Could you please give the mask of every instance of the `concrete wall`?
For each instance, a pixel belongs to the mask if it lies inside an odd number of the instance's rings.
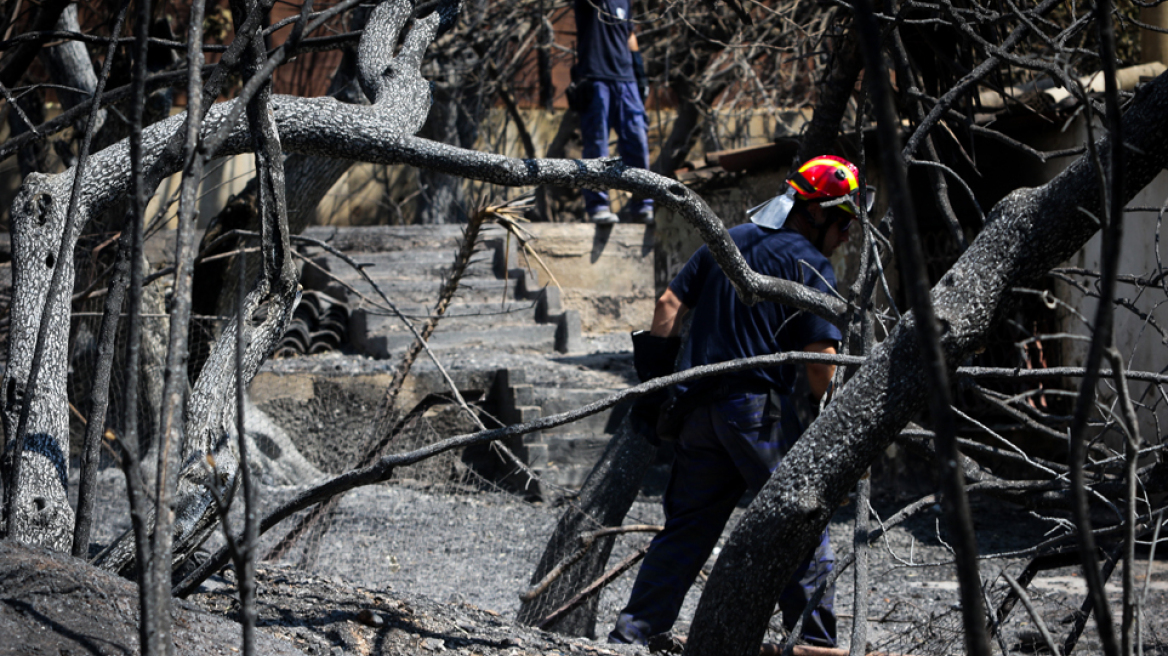
[[[531,223],[523,226],[536,237],[529,245],[548,268],[546,272],[533,256],[518,260],[523,266],[534,273],[540,285],[551,285],[553,276],[563,290],[563,305],[579,312],[584,332],[617,332],[647,328],[652,317],[655,298],[654,278],[654,229],[639,225],[595,226],[589,223]]]
[[[1115,294],[1129,306],[1116,308],[1114,328],[1115,342],[1129,369],[1156,372],[1168,371],[1168,335],[1161,331],[1168,330],[1168,294],[1160,282],[1144,288],[1120,282]],[[1160,273],[1161,263],[1168,259],[1168,250],[1161,242],[1162,227],[1154,210],[1125,213],[1118,274],[1155,281]],[[1080,366],[1085,363],[1091,334],[1083,320],[1093,321],[1098,305],[1097,300],[1068,284],[1060,282],[1055,285],[1058,297],[1072,304],[1074,311],[1067,309],[1060,313],[1062,331],[1082,337],[1063,343],[1063,365]],[[1163,207],[1168,197],[1168,173],[1163,171],[1129,203],[1128,207]],[[1102,234],[1098,233],[1064,266],[1101,271]],[[1163,400],[1153,384],[1131,383],[1131,390],[1135,403],[1162,404]],[[1142,437],[1157,444],[1165,428],[1158,428],[1153,413],[1140,410],[1138,414]],[[1067,134],[1067,143],[1082,143],[1086,132],[1083,121],[1079,120]],[[1100,400],[1107,404],[1115,396],[1103,390]],[[1076,276],[1094,291],[1094,280]]]
[[[1115,315],[1115,342],[1129,369],[1156,372],[1168,371],[1168,350],[1162,329],[1168,329],[1168,293],[1159,284],[1143,288],[1121,283],[1117,287],[1117,297],[1124,300],[1129,307],[1117,307]],[[1088,323],[1093,322],[1098,303],[1079,286],[1055,279],[1053,294],[1065,304],[1058,307],[1057,331],[1065,335],[1057,340],[1062,359],[1046,363],[1050,366],[1083,366],[1092,334]],[[1125,216],[1118,275],[1155,279],[1161,262],[1168,258],[1160,241],[1157,212],[1127,212]],[[1026,142],[1039,150],[1055,150],[1080,147],[1088,140],[1086,124],[1080,115],[1063,130],[1059,126],[1028,132]],[[1037,166],[1028,158],[1014,167],[1025,165],[1026,184],[1039,185],[1053,178],[1074,161],[1075,157],[1062,157]],[[1168,197],[1168,175],[1162,172],[1129,203],[1128,207],[1162,207]],[[1097,233],[1085,246],[1061,266],[1098,272],[1101,268],[1101,233]],[[1153,385],[1132,382],[1131,389],[1136,403],[1162,404],[1163,400]],[[1152,412],[1138,408],[1142,436],[1156,444],[1163,429],[1158,429]],[[1072,279],[1095,293],[1097,278],[1071,275]],[[1067,390],[1077,390],[1081,379],[1069,377],[1058,386]],[[1108,405],[1114,397],[1106,385],[1100,386],[1101,402]],[[1044,303],[1042,298],[1032,296],[1023,298],[1022,303]],[[1094,134],[1100,135],[1103,129],[1096,123]]]

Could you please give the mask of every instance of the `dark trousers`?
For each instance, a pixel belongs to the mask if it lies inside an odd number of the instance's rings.
[[[714,548],[731,513],[746,490],[761,488],[802,429],[789,403],[783,398],[782,421],[767,415],[767,394],[734,394],[692,410],[675,446],[676,457],[664,499],[666,522],[663,530],[654,538],[638,574],[630,599],[608,639],[613,642],[645,643],[649,637],[670,630],[676,619],[686,594]],[[804,561],[780,596],[779,605],[786,628],[792,629],[815,590],[833,570],[834,558],[826,530],[814,552]],[[814,645],[835,646],[836,620],[833,610],[834,586],[828,589],[802,629],[802,639]]]
[[[609,139],[610,129],[615,129],[618,137],[618,152],[626,166],[649,169],[649,156],[646,115],[638,87],[634,81],[623,82],[603,80],[588,80],[582,84],[588,99],[585,111],[581,112],[582,156],[587,159],[607,157],[609,153]],[[608,193],[584,189],[583,193],[587,212],[592,213],[609,208]],[[629,203],[627,210],[633,214],[653,207],[653,199],[634,197]]]

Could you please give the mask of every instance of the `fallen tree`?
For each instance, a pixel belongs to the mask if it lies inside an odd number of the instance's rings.
[[[791,577],[801,557],[821,534],[834,511],[882,449],[924,408],[929,396],[915,318],[908,314],[890,337],[875,348],[863,366],[792,449],[731,536],[710,579],[691,629],[686,654],[756,654],[782,584]],[[1093,157],[1084,155],[1051,182],[1039,188],[1017,190],[990,211],[985,229],[932,292],[945,360],[950,370],[980,348],[998,320],[1018,301],[1011,290],[1030,285],[1079,250],[1100,227],[1097,217],[1103,215],[1102,172]],[[1168,109],[1168,75],[1162,75],[1142,88],[1123,118],[1125,159],[1125,202],[1145,187],[1168,163],[1168,127],[1162,119]],[[1102,152],[1108,146],[1106,136],[1095,147]]]
[[[273,96],[265,106],[246,108],[247,100],[216,104],[201,121],[182,114],[143,130],[139,152],[124,142],[95,154],[87,166],[73,218],[68,210],[75,172],[29,178],[13,211],[16,294],[13,304],[12,354],[3,384],[9,450],[23,465],[23,474],[9,478],[9,538],[66,549],[72,518],[64,487],[67,473],[66,353],[73,246],[86,222],[130,193],[133,166],[142,166],[158,177],[189,167],[189,156],[170,146],[183,126],[215,144],[220,155],[274,148],[274,140],[256,143],[257,126],[271,129],[285,151],[387,164],[404,163],[441,173],[510,186],[552,185],[620,189],[651,197],[694,225],[744,298],[751,302],[778,301],[845,323],[849,303],[752,272],[727,237],[722,222],[696,193],[673,180],[611,161],[522,160],[468,150],[413,137],[428,107],[427,83],[416,73],[421,54],[436,30],[437,18],[415,20],[400,54],[389,52],[412,15],[410,3],[387,2],[363,52],[362,82],[372,106],[345,105],[332,100]],[[914,318],[910,314],[875,351],[787,459],[732,538],[710,582],[687,648],[694,653],[753,653],[781,583],[870,461],[924,405],[927,396]],[[1097,229],[1102,206],[1098,164],[1087,154],[1057,179],[1037,190],[1019,190],[993,209],[985,231],[934,291],[943,349],[950,369],[981,347],[995,322],[1012,306],[1012,289],[1033,281],[1079,248]],[[231,487],[234,472],[224,438],[233,432],[232,382],[253,376],[294,303],[294,286],[279,261],[287,252],[287,216],[276,211],[265,227],[264,253],[271,271],[244,316],[262,308],[264,323],[249,327],[242,367],[234,363],[236,331],[227,328],[188,401],[179,404],[183,444],[178,544],[187,549],[207,527],[212,489]],[[1168,108],[1168,81],[1162,76],[1139,92],[1126,118],[1127,198],[1164,166],[1165,127],[1160,119]],[[296,501],[302,509],[352,486],[384,480],[395,467],[451,448],[510,436],[552,424],[548,422],[461,437],[413,454],[393,456],[329,482]],[[171,394],[183,396],[176,382],[181,373],[171,375]],[[214,455],[216,481],[204,463]],[[620,398],[657,388],[646,385]],[[272,516],[267,528],[284,517]]]

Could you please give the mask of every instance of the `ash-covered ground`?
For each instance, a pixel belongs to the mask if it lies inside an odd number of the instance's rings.
[[[519,601],[563,507],[480,485],[441,483],[401,470],[393,482],[354,490],[345,496],[327,530],[304,541],[281,562],[261,567],[261,625],[310,654],[401,654],[448,650],[461,654],[644,653],[643,649],[610,647],[603,640],[631,588],[635,567],[601,593],[597,629],[599,640],[569,639],[513,624]],[[873,649],[912,654],[949,654],[962,652],[957,586],[939,506],[929,506],[871,545],[867,642]],[[1001,571],[1017,576],[1030,558],[1016,554],[1052,536],[1064,518],[1043,519],[1003,503],[976,497],[973,505],[987,597],[995,607],[1007,590]],[[1074,567],[1040,572],[1028,588],[1041,619],[1060,644],[1068,633],[1086,593],[1082,578]],[[1143,654],[1168,655],[1168,565],[1163,560],[1149,564],[1144,551],[1135,577],[1144,599]],[[129,526],[122,497],[122,476],[115,468],[102,472],[102,509],[95,541],[106,544]],[[875,477],[875,508],[882,519],[930,489],[918,474]],[[1019,604],[1003,625],[994,651],[1029,653],[1043,649],[1036,623]],[[211,578],[191,600],[212,611],[230,616],[235,612],[233,576],[230,572]],[[836,600],[841,647],[850,645],[855,592],[852,571],[839,578]],[[855,503],[840,508],[831,526],[833,546],[839,560],[851,552]],[[637,500],[626,523],[663,523],[659,497],[649,494]],[[613,565],[649,541],[643,533],[620,538],[610,561]],[[264,486],[261,504],[270,509],[303,488],[292,486]],[[674,632],[685,635],[703,585],[699,579],[688,598]],[[1120,567],[1107,586],[1117,627],[1120,620]],[[1097,653],[1100,646],[1091,620],[1077,648],[1080,653]],[[263,537],[264,550],[276,543],[284,528]],[[767,641],[779,642],[782,634],[772,629]],[[222,541],[217,536],[207,547],[216,549]]]
[[[582,644],[607,649],[601,642],[570,641],[512,624],[523,591],[562,508],[527,502],[506,493],[421,489],[406,482],[367,487],[347,494],[334,521],[314,546],[315,556],[296,550],[287,562],[262,569],[261,595],[264,622],[279,635],[299,642],[310,653],[409,653],[412,647],[459,649],[461,653],[489,653],[472,637],[478,635],[503,653],[550,653]],[[870,548],[869,644],[874,648],[916,654],[960,653],[958,592],[938,511],[932,507],[889,533]],[[983,555],[1009,553],[1039,542],[1047,526],[1025,513],[996,503],[976,502],[975,511]],[[1045,622],[1060,642],[1066,635],[1086,589],[1075,567],[1040,573],[1029,589]],[[338,627],[352,627],[359,611],[369,609],[391,620],[394,610],[409,607],[455,632],[413,631],[401,626],[380,649],[363,650]],[[1168,654],[1168,564],[1154,562],[1146,600],[1145,654]],[[1008,651],[1026,653],[1041,645],[1035,625],[1020,605],[1012,613],[1002,634]],[[598,626],[602,638],[627,597],[634,573],[629,572],[602,593]],[[212,610],[231,611],[235,592],[229,575],[212,578],[192,600]],[[985,561],[981,569],[993,602],[1002,599],[1005,583],[998,575],[1003,568],[1018,577],[1026,558],[994,558]],[[842,647],[850,643],[854,578],[847,571],[839,579],[836,602]],[[830,529],[838,558],[851,552],[853,506],[840,509]],[[659,523],[662,518],[658,499],[645,498],[635,503],[628,522]],[[120,474],[109,469],[103,477],[110,507],[120,504]],[[701,580],[691,592],[675,631],[683,636],[694,613]],[[648,539],[638,536],[620,541],[610,561],[614,564]],[[1096,653],[1100,647],[1091,621],[1079,645],[1080,653]],[[270,506],[294,493],[295,488],[265,488],[263,505]],[[111,513],[100,524],[103,539],[111,539],[124,522]],[[1108,585],[1115,620],[1119,622],[1119,570]],[[1143,587],[1147,561],[1141,560],[1136,582]],[[778,641],[781,635],[773,631],[767,640]],[[267,536],[264,545],[274,544],[274,536]]]

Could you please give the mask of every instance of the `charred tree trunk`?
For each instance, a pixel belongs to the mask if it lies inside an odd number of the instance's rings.
[[[679,76],[671,85],[679,100],[677,113],[669,134],[661,146],[657,160],[652,165],[652,170],[663,175],[672,176],[674,171],[681,167],[701,135],[705,116],[701,108],[706,107],[728,87],[724,81],[697,88],[688,76]]]
[[[461,72],[474,70],[478,67],[474,61],[437,62],[429,79],[435,80],[433,88],[434,102],[426,122],[419,132],[419,136],[464,148],[473,148],[478,135],[479,124],[484,110],[482,83]],[[460,215],[459,209],[467,204],[466,190],[463,179],[439,172],[422,169],[418,171],[419,190],[415,222],[421,224],[458,223]],[[462,56],[472,59],[476,57],[473,52],[463,51]]]
[[[863,60],[854,30],[850,27],[844,37],[840,40],[828,76],[819,87],[819,98],[811,120],[802,136],[796,162],[801,163],[822,154],[833,152],[842,121],[863,65]]]
[[[73,252],[79,234],[90,220],[121,200],[130,188],[128,144],[122,142],[94,155],[82,181],[76,229],[64,235],[66,207],[75,172],[71,170],[56,176],[30,175],[15,201],[12,214],[14,291],[9,362],[3,381],[4,398],[3,417],[9,435],[14,435],[23,404],[29,404],[25,448],[15,456],[23,460],[23,473],[6,510],[17,519],[9,538],[67,551],[73,515],[65,493],[67,479],[68,413],[65,385],[74,263]],[[415,21],[396,57],[392,49],[412,13],[412,3],[394,1],[381,4],[380,24],[367,27],[361,50],[361,85],[376,101],[369,107],[342,105],[330,99],[272,98],[271,109],[285,145],[312,141],[329,122],[344,126],[346,137],[300,151],[352,157],[343,140],[393,142],[418,130],[429,106],[428,85],[418,72],[422,54],[437,30],[438,15]],[[224,331],[183,412],[186,468],[180,473],[175,554],[181,553],[202,530],[211,505],[202,455],[216,451],[233,429],[233,381],[235,328],[233,323]],[[269,276],[267,285],[247,299],[249,318],[262,308],[265,317],[260,324],[244,326],[248,336],[243,375],[250,379],[283,331],[282,323],[291,313],[296,289]],[[166,175],[182,168],[181,154],[164,148],[186,119],[180,115],[151,126],[142,133],[146,165]],[[236,102],[215,105],[204,123],[203,134],[227,130],[218,155],[240,154],[253,146],[246,125],[223,126]],[[27,386],[42,310],[48,302],[47,333],[36,387]],[[48,292],[54,267],[64,267],[60,291],[50,299]],[[55,256],[64,240],[63,258]]]
[[[48,69],[49,77],[57,84],[56,93],[64,109],[69,109],[92,98],[98,83],[98,79],[88,52],[81,41],[65,41],[42,50],[41,57]],[[78,4],[70,4],[61,14],[54,28],[61,31],[82,32],[78,20]],[[100,131],[105,122],[106,110],[99,110],[99,116],[94,129]],[[79,121],[76,127],[78,136],[84,130],[84,123]]]
[[[656,451],[642,433],[643,427],[627,414],[576,498],[561,517],[531,579],[533,585],[540,581],[555,567],[578,548],[580,535],[599,528],[620,525],[639,492],[644,475]],[[524,624],[537,625],[549,614],[571,599],[605,571],[615,538],[611,536],[600,539],[584,557],[568,568],[543,594],[522,603],[517,619]],[[595,637],[596,615],[599,595],[594,595],[590,600],[544,629],[568,635]]]
[[[843,499],[870,464],[929,398],[915,321],[909,314],[886,341],[877,346],[868,360],[794,446],[729,538],[703,595],[689,635],[686,654],[756,655],[782,585],[794,573],[800,555],[808,552]],[[1011,308],[1011,289],[1027,286],[1080,249],[1099,227],[1092,217],[1101,213],[1100,174],[1090,156],[1083,156],[1054,180],[1039,188],[1018,190],[999,203],[991,213],[984,231],[932,291],[945,357],[951,369],[980,347],[998,319]],[[1127,156],[1125,194],[1129,200],[1168,163],[1168,125],[1161,119],[1168,110],[1168,75],[1161,75],[1139,92],[1123,123]]]
[[[299,234],[314,222],[316,209],[332,187],[351,168],[353,161],[317,155],[292,154],[287,156],[283,164],[287,184],[288,202],[288,223],[291,234]],[[199,251],[201,257],[230,254],[239,248],[240,239],[220,239],[235,230],[257,232],[260,227],[257,191],[257,180],[254,176],[240,193],[235,195],[209,224],[200,242]],[[208,316],[229,316],[235,311],[236,301],[232,281],[237,279],[235,257],[226,257],[196,264],[192,301],[193,314]],[[357,82],[357,52],[351,48],[345,51],[329,88],[329,95],[347,103],[369,104]],[[196,320],[191,323],[191,362],[187,373],[193,383],[206,360],[216,331],[204,322]],[[370,12],[363,8],[355,12],[350,22],[350,30],[363,30]],[[248,277],[255,277],[259,265],[256,258],[252,258]]]

